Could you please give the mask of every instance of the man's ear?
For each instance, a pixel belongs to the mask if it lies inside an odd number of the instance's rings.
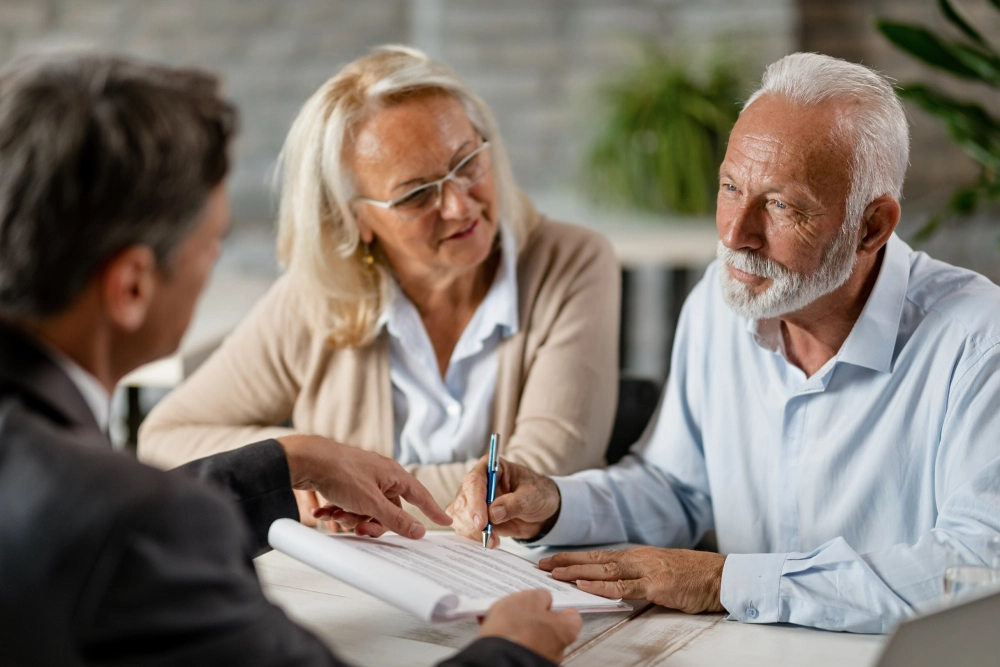
[[[151,248],[141,245],[133,245],[121,251],[105,264],[100,276],[100,290],[105,310],[109,319],[122,330],[131,333],[140,329],[145,322],[156,289],[157,279],[157,264],[155,256]]]
[[[869,254],[875,254],[887,243],[899,222],[901,214],[901,209],[898,200],[888,195],[884,195],[876,199],[868,205],[863,213],[859,246],[859,252]]]

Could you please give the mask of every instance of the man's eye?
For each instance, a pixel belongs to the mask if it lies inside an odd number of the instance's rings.
[[[775,205],[778,209],[782,210],[787,209],[787,205],[779,200],[774,200]]]
[[[735,192],[737,191],[737,187],[735,185],[728,183],[724,183],[722,188],[729,192]]]

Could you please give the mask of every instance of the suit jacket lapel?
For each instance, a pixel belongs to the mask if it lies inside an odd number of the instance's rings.
[[[0,323],[0,392],[15,392],[21,394],[37,408],[59,423],[104,435],[87,403],[74,384],[49,356],[40,345],[27,334],[6,323]]]

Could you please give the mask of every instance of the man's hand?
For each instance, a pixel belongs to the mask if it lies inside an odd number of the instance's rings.
[[[551,593],[543,590],[528,590],[506,596],[492,606],[483,620],[478,637],[502,637],[527,648],[555,663],[561,662],[565,650],[577,637],[582,626],[582,619],[578,611],[571,609],[555,612],[550,610],[552,601]]]
[[[325,528],[332,533],[341,532],[342,526],[331,517],[334,507],[326,502],[322,496],[314,491],[294,489],[293,491],[299,511],[299,522],[310,527],[316,527],[322,520],[325,524]],[[351,525],[350,530],[355,526]]]
[[[607,598],[644,599],[663,606],[692,614],[711,611],[724,611],[720,598],[722,573],[726,557],[720,554],[688,550],[638,547],[629,549],[567,553],[560,553],[539,562],[539,567],[552,573],[553,578],[569,582],[575,581],[580,590]]]
[[[315,491],[295,489],[293,491],[299,511],[299,521],[304,525],[311,527],[316,527],[318,519],[315,516],[316,511],[321,507]]]
[[[420,509],[429,519],[441,525],[450,525],[452,520],[436,503],[427,489],[392,459],[317,436],[296,435],[278,438],[287,456],[293,489],[317,491],[329,503],[312,511],[315,518],[338,521],[359,535],[380,536],[388,529],[404,536],[417,539],[425,534],[424,526],[401,508],[401,499],[405,499]]]
[[[499,535],[507,535],[519,538],[532,538],[555,523],[560,507],[560,494],[557,486],[550,478],[537,474],[525,466],[500,459],[498,469],[496,496],[489,509],[489,517],[493,524],[493,533],[488,547],[492,548],[499,545]],[[487,520],[486,490],[488,457],[484,456],[466,476],[458,494],[446,511],[455,519],[454,528],[459,535],[479,541]]]

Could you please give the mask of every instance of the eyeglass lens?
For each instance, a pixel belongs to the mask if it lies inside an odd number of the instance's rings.
[[[451,181],[454,186],[464,192],[481,180],[487,172],[488,162],[485,155],[485,145],[461,161],[448,175],[439,180],[425,184],[403,195],[392,203],[392,207],[405,221],[424,216],[439,206],[441,201],[443,186],[446,181]]]

